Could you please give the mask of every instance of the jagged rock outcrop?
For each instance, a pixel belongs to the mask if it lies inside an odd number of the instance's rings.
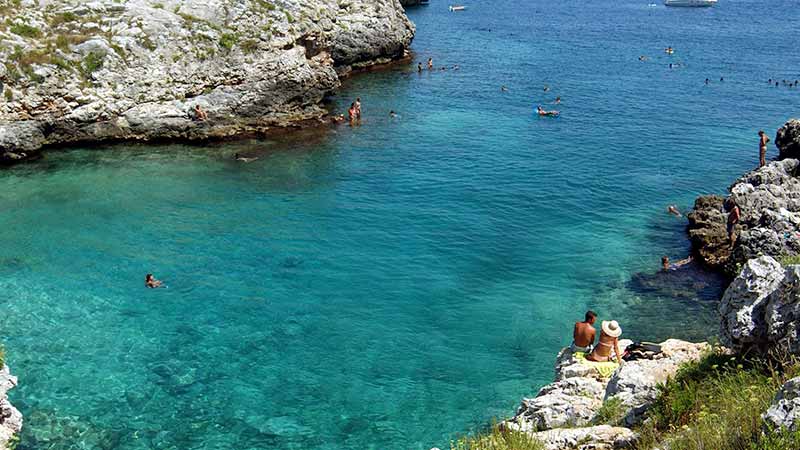
[[[790,119],[776,132],[775,144],[779,151],[779,158],[783,159],[790,158],[800,159],[800,120],[796,119]]]
[[[23,419],[21,413],[8,401],[7,392],[17,385],[17,378],[10,373],[9,368],[3,364],[0,368],[0,449],[7,449],[8,445],[21,430]]]
[[[647,410],[656,399],[658,395],[658,385],[665,383],[668,378],[676,374],[680,366],[686,363],[699,360],[704,352],[710,350],[709,344],[703,343],[696,344],[674,339],[670,339],[660,344],[661,352],[657,357],[651,360],[639,360],[624,364],[613,375],[606,388],[604,401],[617,398],[626,411],[622,422],[629,427],[641,423]]]
[[[762,417],[769,428],[776,430],[781,428],[796,432],[800,427],[800,377],[788,380],[778,391],[770,407]]]
[[[319,103],[339,85],[339,76],[354,68],[404,57],[415,32],[398,0],[244,0],[236,3],[223,0],[97,0],[90,2],[75,0],[0,0],[4,23],[0,30],[0,79],[0,153],[10,153],[0,159],[13,160],[29,155],[46,144],[113,139],[200,139],[263,131],[275,126],[285,126],[325,115]],[[198,104],[208,115],[207,120],[198,120],[192,109]]]
[[[800,275],[800,265],[792,265],[784,268],[772,257],[767,256],[748,261],[740,275],[732,283],[724,295],[719,307],[721,319],[721,341],[736,351],[753,350],[763,352],[776,351],[782,354],[800,354]]]
[[[655,399],[658,392],[657,386],[676,373],[680,365],[699,359],[704,351],[710,347],[704,343],[697,344],[671,339],[660,344],[662,351],[651,359],[643,359],[626,362],[608,378],[602,378],[596,369],[575,359],[569,349],[562,350],[557,359],[555,382],[543,387],[535,398],[527,398],[523,400],[515,416],[502,424],[509,429],[528,433],[546,443],[548,448],[624,448],[619,445],[628,445],[636,436],[626,428],[608,427],[600,428],[595,424],[598,412],[605,402],[618,398],[621,410],[621,422],[628,426],[640,423],[645,412]],[[597,436],[597,430],[605,430],[597,441],[582,440],[587,437]],[[620,346],[623,351],[632,341],[621,341]],[[617,444],[614,436],[625,436]],[[559,447],[547,442],[565,446]]]
[[[793,158],[770,163],[738,179],[730,188],[730,196],[725,200],[716,196],[702,197],[696,202],[694,211],[689,214],[689,233],[695,252],[706,265],[723,271],[732,278],[736,276],[744,263],[763,254],[778,257],[800,254],[800,179],[798,175],[799,161]],[[728,214],[723,205],[730,206],[733,202],[740,207],[741,219],[736,228],[736,242],[732,247],[729,243],[726,228]]]

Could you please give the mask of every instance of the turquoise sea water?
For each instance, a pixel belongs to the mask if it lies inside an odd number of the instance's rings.
[[[20,384],[11,397],[27,416],[21,449],[426,449],[513,412],[520,399],[551,379],[555,352],[569,342],[571,325],[588,307],[620,321],[628,338],[653,340],[674,336],[698,340],[715,335],[714,302],[718,287],[714,280],[652,277],[662,254],[680,258],[688,252],[682,221],[664,213],[669,203],[687,210],[698,193],[722,192],[733,179],[757,164],[757,129],[773,131],[797,110],[800,88],[767,86],[767,79],[800,79],[795,33],[800,14],[792,1],[724,0],[714,9],[669,9],[642,1],[470,1],[464,13],[448,13],[446,3],[434,0],[430,6],[409,11],[419,30],[413,46],[418,58],[452,70],[418,73],[413,65],[352,78],[331,102],[340,111],[357,95],[364,101],[363,126],[307,131],[269,140],[248,140],[202,146],[126,145],[47,152],[45,160],[0,172],[0,293],[0,332]],[[563,112],[559,119],[540,119],[531,114],[537,102]],[[145,290],[142,278],[149,271],[167,282],[169,289]],[[230,161],[235,151],[261,156],[257,162],[242,165]]]

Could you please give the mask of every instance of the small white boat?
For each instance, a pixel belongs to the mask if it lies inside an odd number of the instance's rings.
[[[665,6],[684,7],[707,7],[714,6],[719,0],[665,0],[664,2]]]
[[[464,11],[466,8],[466,6],[460,5],[452,5],[448,8],[451,12],[456,11]]]

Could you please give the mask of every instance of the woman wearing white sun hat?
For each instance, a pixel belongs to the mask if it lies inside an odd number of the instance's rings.
[[[618,364],[622,364],[622,355],[619,348],[618,339],[623,332],[617,321],[611,321],[603,321],[601,324],[601,334],[597,345],[594,349],[591,354],[587,355],[586,359],[591,361],[602,362],[612,361],[611,352],[613,347]]]

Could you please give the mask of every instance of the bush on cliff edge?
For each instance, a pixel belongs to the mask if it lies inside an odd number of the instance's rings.
[[[771,359],[759,360],[716,352],[707,355],[699,361],[685,366],[670,380],[661,387],[659,396],[648,413],[649,421],[640,431],[642,437],[638,446],[641,450],[657,447],[659,443],[668,443],[670,450],[704,450],[715,449],[738,450],[774,450],[800,447],[800,433],[777,432],[765,434],[761,414],[767,410],[777,391],[786,380],[800,373],[800,366],[795,362],[779,362]]]

